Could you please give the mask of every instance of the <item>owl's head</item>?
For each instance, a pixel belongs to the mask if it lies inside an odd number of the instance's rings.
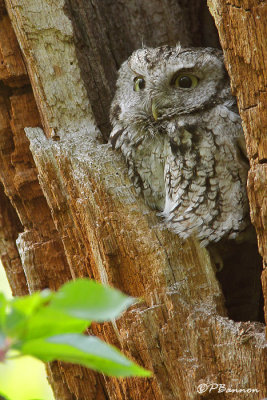
[[[222,53],[219,49],[207,48],[183,48],[179,44],[175,47],[164,46],[157,48],[143,48],[136,51],[122,65],[119,71],[116,94],[111,107],[111,119],[114,127],[118,122],[124,126],[131,124],[150,123],[156,124],[166,119],[192,113],[212,107],[230,96],[229,79],[224,67]]]

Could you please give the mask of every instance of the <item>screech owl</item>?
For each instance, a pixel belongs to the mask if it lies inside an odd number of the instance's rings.
[[[224,239],[238,239],[250,224],[246,186],[248,163],[246,158],[244,137],[235,99],[231,94],[229,79],[224,66],[222,52],[212,48],[183,48],[179,44],[175,47],[143,48],[134,52],[122,65],[119,71],[116,93],[111,106],[111,122],[113,127],[110,138],[113,148],[120,149],[126,159],[130,176],[137,191],[143,194],[145,201],[150,207],[159,210],[169,228],[184,239],[192,235],[198,238],[203,246]]]

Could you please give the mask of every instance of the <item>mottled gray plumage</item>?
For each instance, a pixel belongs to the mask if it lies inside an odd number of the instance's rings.
[[[110,138],[113,147],[121,150],[127,161],[130,176],[138,192],[142,193],[149,206],[160,211],[168,227],[182,238],[186,238],[192,235],[196,236],[204,245],[224,239],[237,239],[250,223],[246,190],[246,184],[248,165],[245,154],[244,138],[235,100],[230,91],[229,79],[225,70],[221,51],[210,48],[181,48],[179,45],[173,48],[166,46],[154,49],[146,48],[135,51],[120,68],[116,94],[111,107],[111,120],[113,127]]]

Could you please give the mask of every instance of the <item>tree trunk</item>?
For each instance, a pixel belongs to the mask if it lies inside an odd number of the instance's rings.
[[[16,234],[21,231],[17,243],[22,265],[5,262],[5,266],[16,274],[16,279],[9,278],[15,295],[25,293],[25,276],[30,292],[48,287],[55,289],[71,278],[88,276],[116,287],[133,296],[141,296],[144,300],[111,324],[93,325],[92,332],[121,348],[127,355],[154,372],[153,379],[110,379],[82,367],[55,362],[48,365],[49,378],[57,399],[63,400],[110,399],[163,400],[203,398],[196,390],[200,384],[218,383],[233,388],[258,390],[254,398],[261,399],[266,396],[266,345],[262,323],[234,322],[226,317],[222,292],[211,263],[208,251],[191,239],[185,242],[161,227],[158,218],[135,193],[127,175],[125,164],[120,155],[112,151],[105,141],[109,133],[108,110],[114,90],[117,66],[136,48],[140,48],[143,42],[154,47],[166,43],[173,44],[180,40],[185,44],[202,45],[217,45],[217,39],[211,19],[201,1],[148,0],[95,2],[86,0],[71,0],[52,2],[48,0],[5,0],[8,17],[2,0],[0,0],[0,69],[0,96],[1,164],[0,175],[6,194],[20,219],[21,226],[8,202],[6,208],[12,211],[3,214],[12,233],[3,226],[1,236],[11,245],[7,252],[9,259],[18,260],[14,242]],[[205,398],[222,398],[222,394],[214,391],[204,393]],[[254,193],[258,205],[260,193],[251,191],[251,199]],[[224,393],[224,399],[233,399],[233,393]],[[8,200],[1,194],[4,203]]]
[[[267,51],[267,24],[266,20],[267,12],[267,3],[260,0],[247,0],[243,1],[233,0],[226,2],[222,0],[209,0],[209,8],[215,19],[225,57],[226,66],[231,78],[233,93],[237,96],[239,109],[243,125],[251,168],[249,172],[248,183],[248,192],[251,209],[251,218],[257,232],[259,251],[263,258],[264,268],[262,280],[265,296],[265,320],[267,321],[267,206],[267,138],[266,134],[267,122],[266,110],[267,106],[267,93],[266,89],[267,75],[266,67]]]

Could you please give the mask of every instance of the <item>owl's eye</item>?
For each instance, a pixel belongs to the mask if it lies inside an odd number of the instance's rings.
[[[134,91],[138,92],[139,91],[145,88],[145,80],[141,77],[135,77],[134,80]]]
[[[188,89],[190,88],[194,88],[197,86],[198,82],[199,81],[197,77],[191,74],[187,74],[181,73],[183,74],[179,74],[176,78],[175,76],[174,85],[176,87]]]

